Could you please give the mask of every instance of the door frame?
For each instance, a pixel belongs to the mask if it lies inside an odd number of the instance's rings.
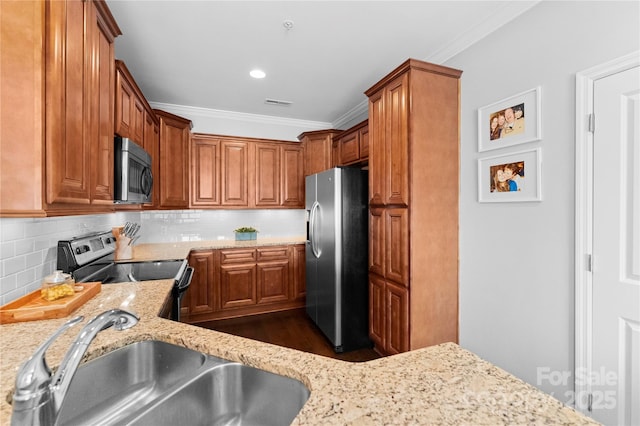
[[[592,338],[592,293],[593,289],[591,257],[593,250],[593,143],[594,135],[590,129],[591,116],[594,110],[594,85],[595,81],[640,65],[640,50],[577,73],[576,78],[575,181],[575,248],[574,252],[575,320],[575,354],[574,379],[584,377],[585,372],[591,371],[593,343]],[[588,413],[588,404],[591,388],[585,379],[574,382],[574,399],[575,408],[584,413]]]

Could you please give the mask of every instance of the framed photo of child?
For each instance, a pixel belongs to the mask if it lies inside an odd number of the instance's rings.
[[[542,136],[541,113],[541,86],[499,101],[478,109],[478,148],[479,152],[540,140]]]
[[[541,147],[527,151],[524,151],[484,158],[478,160],[478,180],[479,202],[525,202],[542,200],[541,187]]]

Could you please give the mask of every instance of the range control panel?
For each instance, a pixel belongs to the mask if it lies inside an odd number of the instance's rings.
[[[66,272],[70,272],[97,259],[115,252],[115,244],[116,240],[110,231],[106,232],[94,233],[66,240],[62,240],[58,242],[57,254],[58,256],[57,262],[58,268]]]

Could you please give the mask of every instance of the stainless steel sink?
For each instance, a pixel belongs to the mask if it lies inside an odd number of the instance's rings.
[[[135,420],[132,424],[149,425],[289,425],[309,398],[309,390],[299,381],[236,363],[229,363],[214,367],[160,400],[145,413]]]
[[[72,381],[58,420],[59,425],[105,425],[109,424],[154,425],[245,425],[279,425],[290,424],[309,397],[309,390],[299,381],[160,341],[143,341],[126,346],[95,359],[81,366]]]

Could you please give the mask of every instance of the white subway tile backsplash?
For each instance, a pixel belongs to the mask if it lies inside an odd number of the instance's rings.
[[[34,252],[34,240],[31,238],[27,238],[29,239],[19,240],[15,242],[15,255],[21,255]]]
[[[34,281],[36,277],[35,270],[34,268],[30,268],[20,273],[16,274],[16,282],[18,286],[25,286],[29,285],[34,282]]]
[[[17,274],[13,274],[5,277],[0,278],[0,291],[2,295],[9,292],[14,291],[17,289]]]
[[[4,259],[15,256],[15,243],[13,242],[8,242],[0,244],[0,259]]]
[[[27,268],[37,267],[38,266],[43,264],[43,251],[38,251],[25,255],[25,264]]]
[[[39,288],[44,277],[52,273],[56,266],[57,241],[97,230],[107,230],[116,225],[122,224],[128,221],[140,221],[138,212],[118,213],[100,215],[76,216],[49,218],[4,218],[0,219],[0,304],[5,304]]]
[[[24,238],[24,229],[26,224],[33,221],[31,219],[12,219],[3,219],[0,222],[0,237],[3,242],[12,241],[18,240]]]
[[[100,230],[108,230],[117,225],[121,225],[128,221],[139,222],[142,226],[139,232],[141,243],[234,239],[233,230],[241,226],[253,226],[259,230],[258,238],[300,236],[306,233],[305,210],[199,210],[122,212],[100,215],[76,216],[32,219],[0,218],[0,304],[5,304],[39,288],[44,277],[52,273],[56,267],[57,241]]]
[[[18,273],[23,271],[26,267],[26,256],[17,256],[2,261],[3,271],[2,271],[4,276]]]

